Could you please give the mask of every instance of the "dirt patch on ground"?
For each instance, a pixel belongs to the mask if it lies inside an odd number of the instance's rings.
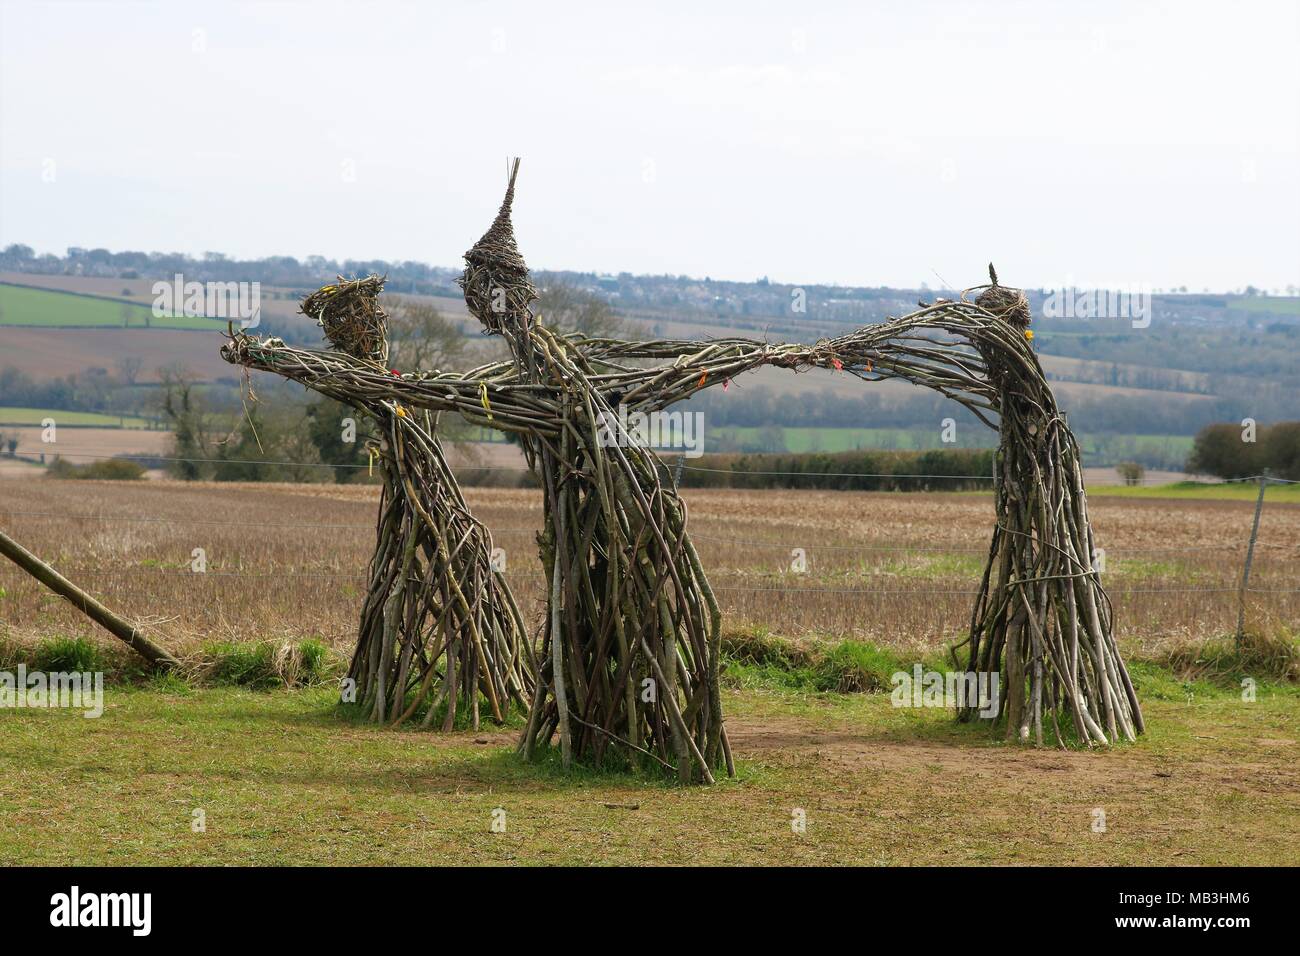
[[[796,718],[749,720],[742,718],[727,723],[732,749],[741,759],[783,754],[810,760],[833,772],[881,771],[901,775],[929,773],[965,781],[979,780],[980,789],[1016,793],[1028,786],[1046,787],[1062,793],[1116,789],[1138,794],[1159,794],[1173,789],[1190,790],[1212,785],[1244,792],[1300,794],[1300,777],[1294,761],[1297,756],[1295,741],[1267,738],[1253,741],[1262,749],[1248,757],[1202,742],[1195,757],[1182,757],[1176,762],[1141,745],[1094,751],[1042,749],[1011,744],[978,746],[965,739],[951,744],[915,739],[900,739],[871,728],[823,730]]]
[[[1121,751],[1110,755],[1113,759],[1098,762],[1096,753],[1025,748],[1014,746],[972,746],[968,740],[949,745],[912,739],[899,740],[864,727],[860,730],[819,730],[798,719],[765,720],[754,722],[742,720],[728,721],[728,731],[735,753],[752,757],[767,752],[793,753],[813,757],[832,766],[851,771],[866,769],[907,772],[928,769],[961,776],[1051,777],[1064,781],[1086,777],[1090,779],[1133,779],[1134,769],[1131,759]]]

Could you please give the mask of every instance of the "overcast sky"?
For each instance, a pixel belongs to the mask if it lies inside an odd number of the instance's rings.
[[[1089,2],[661,3],[79,3],[2,0],[0,88],[0,239],[62,254],[67,245],[153,251],[404,259],[454,266],[491,220],[503,189],[506,156],[523,156],[515,222],[523,253],[532,267],[866,285],[977,284],[991,258],[1004,281],[1031,287],[1108,282],[1220,289],[1300,283],[1300,24],[1296,3]]]

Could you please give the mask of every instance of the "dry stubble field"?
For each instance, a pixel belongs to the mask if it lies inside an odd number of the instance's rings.
[[[378,490],[362,485],[186,484],[27,480],[0,483],[0,521],[18,540],[122,612],[134,618],[167,618],[159,637],[180,651],[212,639],[317,637],[343,649],[350,644],[372,539]],[[693,534],[730,626],[758,625],[791,638],[861,638],[909,652],[939,648],[963,635],[991,532],[991,503],[985,495],[687,489]],[[1227,632],[1235,626],[1237,593],[1253,512],[1250,502],[1093,498],[1091,509],[1124,649],[1146,655]],[[1251,618],[1266,626],[1300,620],[1300,505],[1266,503],[1252,576]],[[540,571],[532,538],[541,524],[540,496],[530,490],[470,488],[466,498],[506,552],[508,576],[526,611],[539,608]],[[7,565],[0,572],[7,593],[0,622],[21,637],[84,631],[82,619]],[[190,572],[194,548],[205,550],[207,574]],[[805,551],[807,573],[791,572],[794,548]]]
[[[0,848],[44,862],[565,862],[1206,863],[1293,862],[1300,807],[1295,688],[1263,681],[1257,699],[1138,665],[1151,733],[1137,744],[1105,753],[1018,749],[936,711],[893,709],[887,695],[819,693],[736,676],[727,696],[741,776],[710,790],[682,791],[657,781],[521,765],[509,754],[509,729],[441,735],[374,730],[337,715],[329,689],[257,692],[234,688],[110,687],[106,717],[92,722],[64,712],[1,713]],[[372,487],[29,481],[0,481],[0,526],[123,614],[156,623],[156,637],[184,656],[215,640],[318,638],[346,654],[358,608],[376,501]],[[853,638],[929,659],[963,632],[989,534],[990,500],[984,495],[689,490],[692,528],[732,631],[765,630],[810,644]],[[1094,498],[1091,505],[1125,653],[1152,660],[1232,631],[1251,503]],[[1249,606],[1252,626],[1293,630],[1299,620],[1300,505],[1269,503],[1264,514]],[[540,580],[531,539],[540,519],[540,498],[529,490],[469,489],[466,496],[507,553],[507,573],[528,614],[537,613]],[[8,566],[0,569],[0,635],[18,644],[91,630],[72,610]],[[489,833],[490,812],[501,805],[513,821],[506,834]],[[217,823],[192,835],[188,814],[201,805]],[[808,813],[808,832],[795,835],[788,822],[796,806]],[[788,570],[796,547],[807,555],[807,573]],[[195,547],[206,552],[206,574],[189,570]],[[1091,829],[1096,807],[1107,810],[1107,832]]]

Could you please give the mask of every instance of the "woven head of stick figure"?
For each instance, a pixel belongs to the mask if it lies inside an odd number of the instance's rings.
[[[350,281],[339,277],[337,283],[325,286],[304,298],[299,311],[315,319],[327,338],[336,349],[355,357],[383,363],[388,357],[387,316],[378,301],[385,279],[373,274],[364,278]]]
[[[518,249],[514,233],[511,216],[519,159],[512,162],[507,191],[497,216],[488,230],[465,255],[466,267],[460,281],[469,311],[479,319],[489,333],[508,334],[525,330],[531,317],[530,305],[539,295],[530,280],[528,269]]]
[[[1029,327],[1031,319],[1030,305],[1026,296],[1022,290],[999,285],[996,271],[990,262],[989,271],[991,283],[975,300],[977,305],[1003,319],[1013,326],[1023,331]]]

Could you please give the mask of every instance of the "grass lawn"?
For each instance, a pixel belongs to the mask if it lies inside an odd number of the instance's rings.
[[[48,864],[749,864],[1293,864],[1300,823],[1296,728],[1300,721],[1300,696],[1293,687],[1261,686],[1257,702],[1244,704],[1235,691],[1177,682],[1164,671],[1137,667],[1150,733],[1138,743],[1099,753],[1025,748],[994,741],[986,728],[955,724],[946,711],[894,709],[887,694],[817,694],[749,680],[741,667],[726,706],[739,775],[714,787],[681,788],[652,778],[562,771],[552,762],[528,765],[513,754],[514,729],[450,734],[375,729],[337,713],[332,689],[253,691],[237,688],[193,689],[174,680],[140,688],[108,686],[104,716],[94,721],[70,711],[0,711],[0,853],[7,861]],[[807,832],[795,833],[790,822],[796,808],[806,813]],[[506,811],[506,832],[490,831],[495,808]],[[206,832],[192,832],[194,810],[203,810]],[[1105,811],[1106,832],[1093,830],[1097,807]]]
[[[0,425],[40,426],[44,419],[52,417],[58,426],[75,426],[118,427],[135,429],[147,427],[149,423],[146,419],[134,416],[121,416],[89,412],[0,406]]]
[[[1255,501],[1258,496],[1258,484],[1254,482],[1237,482],[1216,484],[1186,481],[1162,485],[1142,486],[1099,485],[1088,487],[1087,494],[1091,497],[1155,498],[1194,500]],[[1265,495],[1265,503],[1300,503],[1300,484],[1270,484]]]
[[[150,307],[130,302],[4,284],[0,284],[0,326],[71,327],[124,327],[168,329],[197,329],[211,331],[225,328],[224,324],[216,320],[199,317],[154,317]]]

